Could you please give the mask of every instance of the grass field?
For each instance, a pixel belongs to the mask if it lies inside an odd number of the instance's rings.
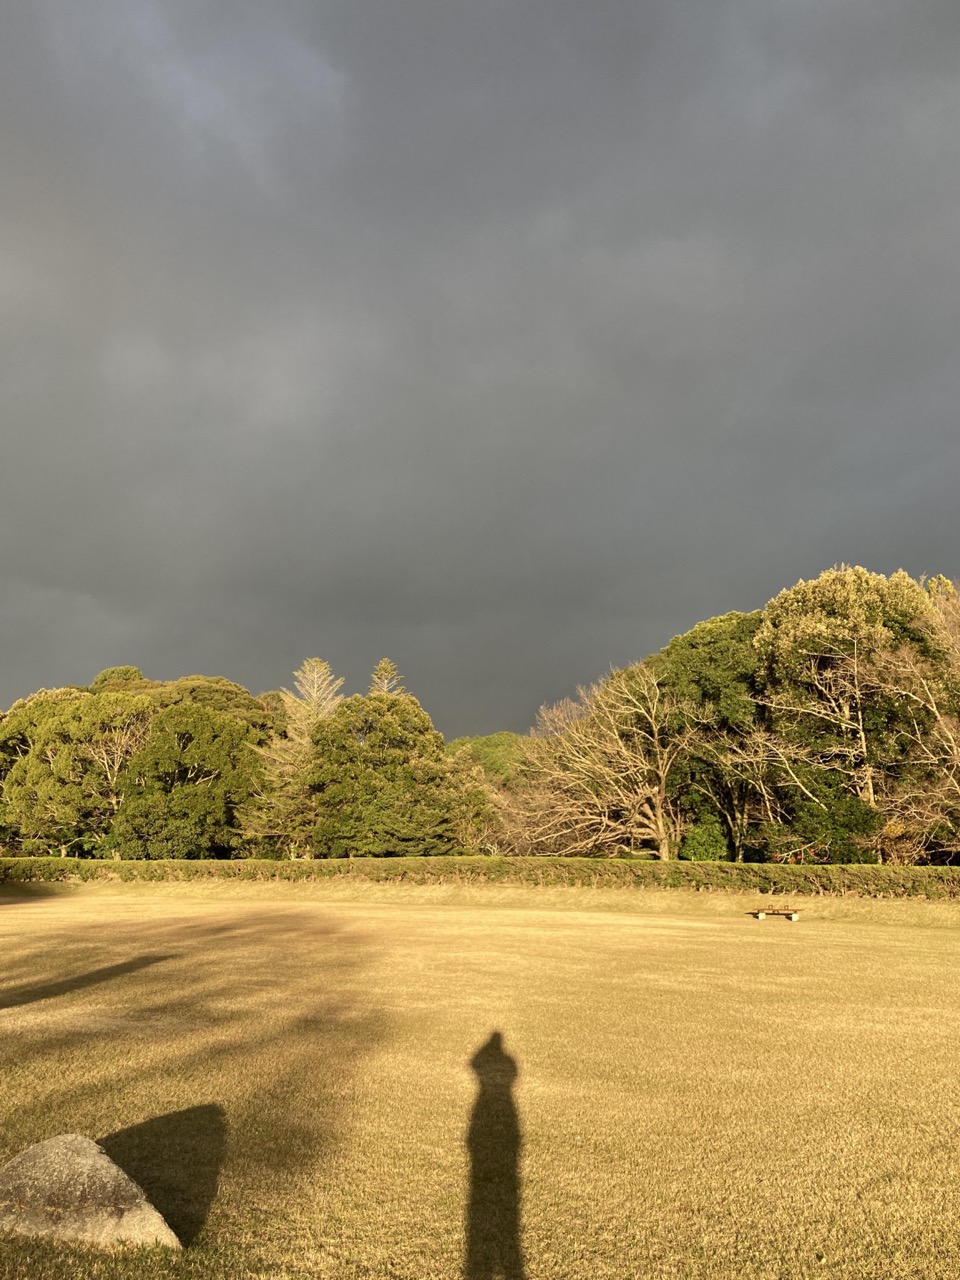
[[[94,1136],[146,1189],[188,1246],[183,1253],[99,1254],[11,1240],[0,1242],[0,1276],[26,1280],[274,1277],[373,1280],[493,1280],[476,1255],[464,1260],[467,1205],[477,1239],[506,1246],[518,1209],[524,1280],[920,1278],[955,1280],[960,1273],[960,905],[818,899],[803,904],[799,923],[749,918],[747,896],[668,891],[319,885],[104,885],[0,891],[0,1163],[55,1132]],[[483,1198],[483,1175],[494,1170],[508,1189]],[[502,1032],[504,1054],[489,1046],[492,1032]]]

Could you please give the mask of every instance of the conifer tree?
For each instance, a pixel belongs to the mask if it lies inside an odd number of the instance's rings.
[[[447,757],[443,739],[416,698],[403,690],[394,664],[385,659],[376,667],[368,694],[348,698],[317,726],[314,736],[316,754],[311,781],[318,807],[314,838],[318,856],[343,857],[361,855],[398,856],[461,853],[473,842],[484,812],[483,788],[462,757]]]
[[[243,826],[246,837],[259,846],[258,852],[294,857],[313,856],[313,831],[317,820],[316,799],[309,782],[315,754],[313,735],[319,724],[333,713],[342,700],[342,678],[335,677],[328,663],[316,657],[306,659],[293,675],[294,691],[284,688],[279,693],[282,729],[260,747],[264,781],[243,812]]]
[[[379,661],[372,674],[369,694],[390,694],[399,695],[405,693],[397,667],[390,659],[384,658]]]

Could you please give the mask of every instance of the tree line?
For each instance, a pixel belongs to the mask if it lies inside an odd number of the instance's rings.
[[[312,657],[295,673],[294,688],[254,696],[226,678],[197,676],[166,682],[148,680],[137,667],[114,667],[101,672],[90,686],[42,690],[16,703],[0,719],[0,839],[11,854],[129,858],[290,857],[461,853],[475,849],[488,808],[483,774],[462,751],[451,756],[420,703],[404,689],[390,660],[379,662],[367,693],[347,698],[326,662]]]
[[[88,686],[37,691],[0,716],[0,840],[9,853],[134,858],[386,856],[486,852],[603,857],[644,856],[736,861],[950,863],[960,854],[960,598],[951,582],[840,566],[781,592],[760,611],[729,613],[700,623],[656,653],[541,711],[528,736],[504,733],[446,743],[388,659],[378,664],[366,693],[347,697],[326,661],[308,658],[294,675],[293,687],[255,696],[222,676],[152,682],[135,667],[109,667]]]

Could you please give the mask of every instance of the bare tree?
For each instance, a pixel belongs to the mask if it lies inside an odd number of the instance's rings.
[[[898,736],[899,758],[895,768],[886,769],[877,797],[877,806],[886,821],[881,836],[888,861],[915,862],[934,854],[954,856],[960,852],[960,715],[957,708],[960,689],[960,636],[960,611],[954,612],[943,632],[941,651],[934,660],[906,647],[886,656],[873,674],[877,683],[899,706]]]
[[[802,839],[790,826],[789,799],[798,795],[826,812],[826,806],[807,781],[821,764],[815,753],[807,747],[759,727],[745,734],[726,733],[721,737],[704,737],[699,749],[704,758],[712,762],[721,785],[703,785],[695,779],[692,785],[709,799],[720,813],[732,834],[737,853],[747,844],[750,832],[761,832],[775,860],[801,862],[815,859],[820,851],[817,842]]]
[[[661,688],[649,668],[641,665],[613,673],[607,680],[578,692],[578,698],[541,709],[536,728],[528,743],[527,785],[517,791],[511,806],[515,837],[520,846],[534,853],[614,857],[653,848],[660,859],[670,859],[682,836],[682,817],[671,786],[678,765],[694,734],[685,705]]]
[[[867,725],[869,708],[881,691],[876,679],[877,652],[865,652],[856,637],[847,649],[822,648],[806,654],[807,668],[802,686],[758,699],[779,735],[794,739],[800,737],[822,768],[843,774],[850,790],[871,808],[876,804],[876,744],[871,739]]]
[[[934,845],[960,852],[960,720],[957,713],[960,690],[960,604],[955,593],[940,592],[925,644],[909,643],[874,647],[865,653],[855,640],[845,649],[828,649],[809,654],[804,692],[776,693],[761,701],[781,735],[767,739],[775,776],[797,786],[805,768],[790,769],[788,747],[804,765],[839,776],[844,789],[876,813],[882,824],[871,842],[883,862],[913,863],[927,859]],[[808,798],[822,804],[808,789]]]

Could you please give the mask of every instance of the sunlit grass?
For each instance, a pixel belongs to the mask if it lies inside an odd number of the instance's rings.
[[[800,922],[752,919],[750,894],[319,883],[306,885],[97,886],[0,899],[0,1034],[2,1041],[0,1161],[59,1131],[107,1137],[193,1240],[183,1254],[100,1255],[11,1241],[0,1245],[3,1277],[352,1277],[429,1280],[462,1275],[468,1163],[464,1142],[476,1084],[467,1060],[496,1028],[521,1072],[514,1091],[524,1136],[521,1209],[526,1280],[620,1280],[624,1277],[935,1277],[960,1276],[960,1095],[957,1091],[959,904],[818,899],[802,901]]]

